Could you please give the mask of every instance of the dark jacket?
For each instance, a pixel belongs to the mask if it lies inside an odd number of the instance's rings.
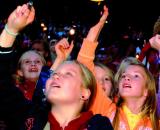
[[[1,48],[0,46],[0,129],[5,130],[30,130],[28,129],[36,130],[40,130],[43,128],[39,128],[44,126],[47,120],[48,116],[48,109],[45,108],[45,105],[39,104],[35,101],[29,101],[24,97],[22,92],[16,87],[12,79],[13,66],[12,65],[14,58],[14,53],[12,50],[12,48]],[[38,98],[39,99],[42,97]]]
[[[114,130],[110,121],[109,118],[106,117],[99,114],[94,115],[91,119],[90,119],[88,123],[87,130]]]

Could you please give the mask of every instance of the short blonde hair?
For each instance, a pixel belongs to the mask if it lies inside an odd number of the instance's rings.
[[[30,53],[34,53],[40,57],[43,64],[44,65],[46,65],[46,62],[43,56],[35,50],[30,50],[25,52],[24,52],[19,59],[18,64],[18,69],[21,69],[22,60],[23,61],[25,56]]]

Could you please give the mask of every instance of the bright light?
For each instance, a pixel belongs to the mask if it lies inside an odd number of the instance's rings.
[[[47,27],[45,27],[44,26],[43,31],[46,31],[47,29]]]
[[[136,54],[136,58],[138,59],[139,58],[139,54]]]
[[[105,0],[89,0],[95,2],[100,2]]]
[[[46,25],[43,23],[41,23],[41,27],[44,27]]]
[[[75,33],[75,29],[71,28],[73,29],[70,29],[69,33],[70,35],[74,35]]]
[[[52,38],[50,37],[52,36],[48,35],[48,39]]]

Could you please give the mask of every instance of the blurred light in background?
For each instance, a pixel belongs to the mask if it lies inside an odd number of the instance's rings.
[[[75,33],[75,29],[71,28],[69,32],[70,35],[74,35]]]

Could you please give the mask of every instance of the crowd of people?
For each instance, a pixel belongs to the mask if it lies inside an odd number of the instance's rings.
[[[87,130],[159,130],[160,128],[158,99],[156,95],[158,92],[159,85],[152,70],[155,69],[158,74],[160,70],[159,65],[152,64],[153,57],[149,58],[150,68],[147,68],[147,65],[143,63],[145,55],[148,50],[145,46],[138,58],[127,55],[122,59],[114,72],[110,66],[96,60],[96,49],[99,43],[98,40],[99,36],[109,14],[108,7],[104,6],[102,15],[98,22],[89,29],[87,36],[83,38],[83,42],[76,59],[72,60],[71,53],[74,49],[74,41],[69,42],[67,38],[63,38],[57,42],[50,49],[47,43],[41,40],[37,40],[33,41],[32,46],[19,57],[15,57],[15,50],[14,43],[18,34],[28,25],[32,23],[35,17],[35,10],[33,6],[29,8],[28,4],[23,4],[22,6],[18,6],[9,16],[6,24],[0,35],[0,117],[0,129],[5,130]],[[152,36],[147,44],[147,48],[152,48],[156,53],[160,52],[160,36],[158,32]],[[16,70],[13,70],[15,60],[17,61]]]

